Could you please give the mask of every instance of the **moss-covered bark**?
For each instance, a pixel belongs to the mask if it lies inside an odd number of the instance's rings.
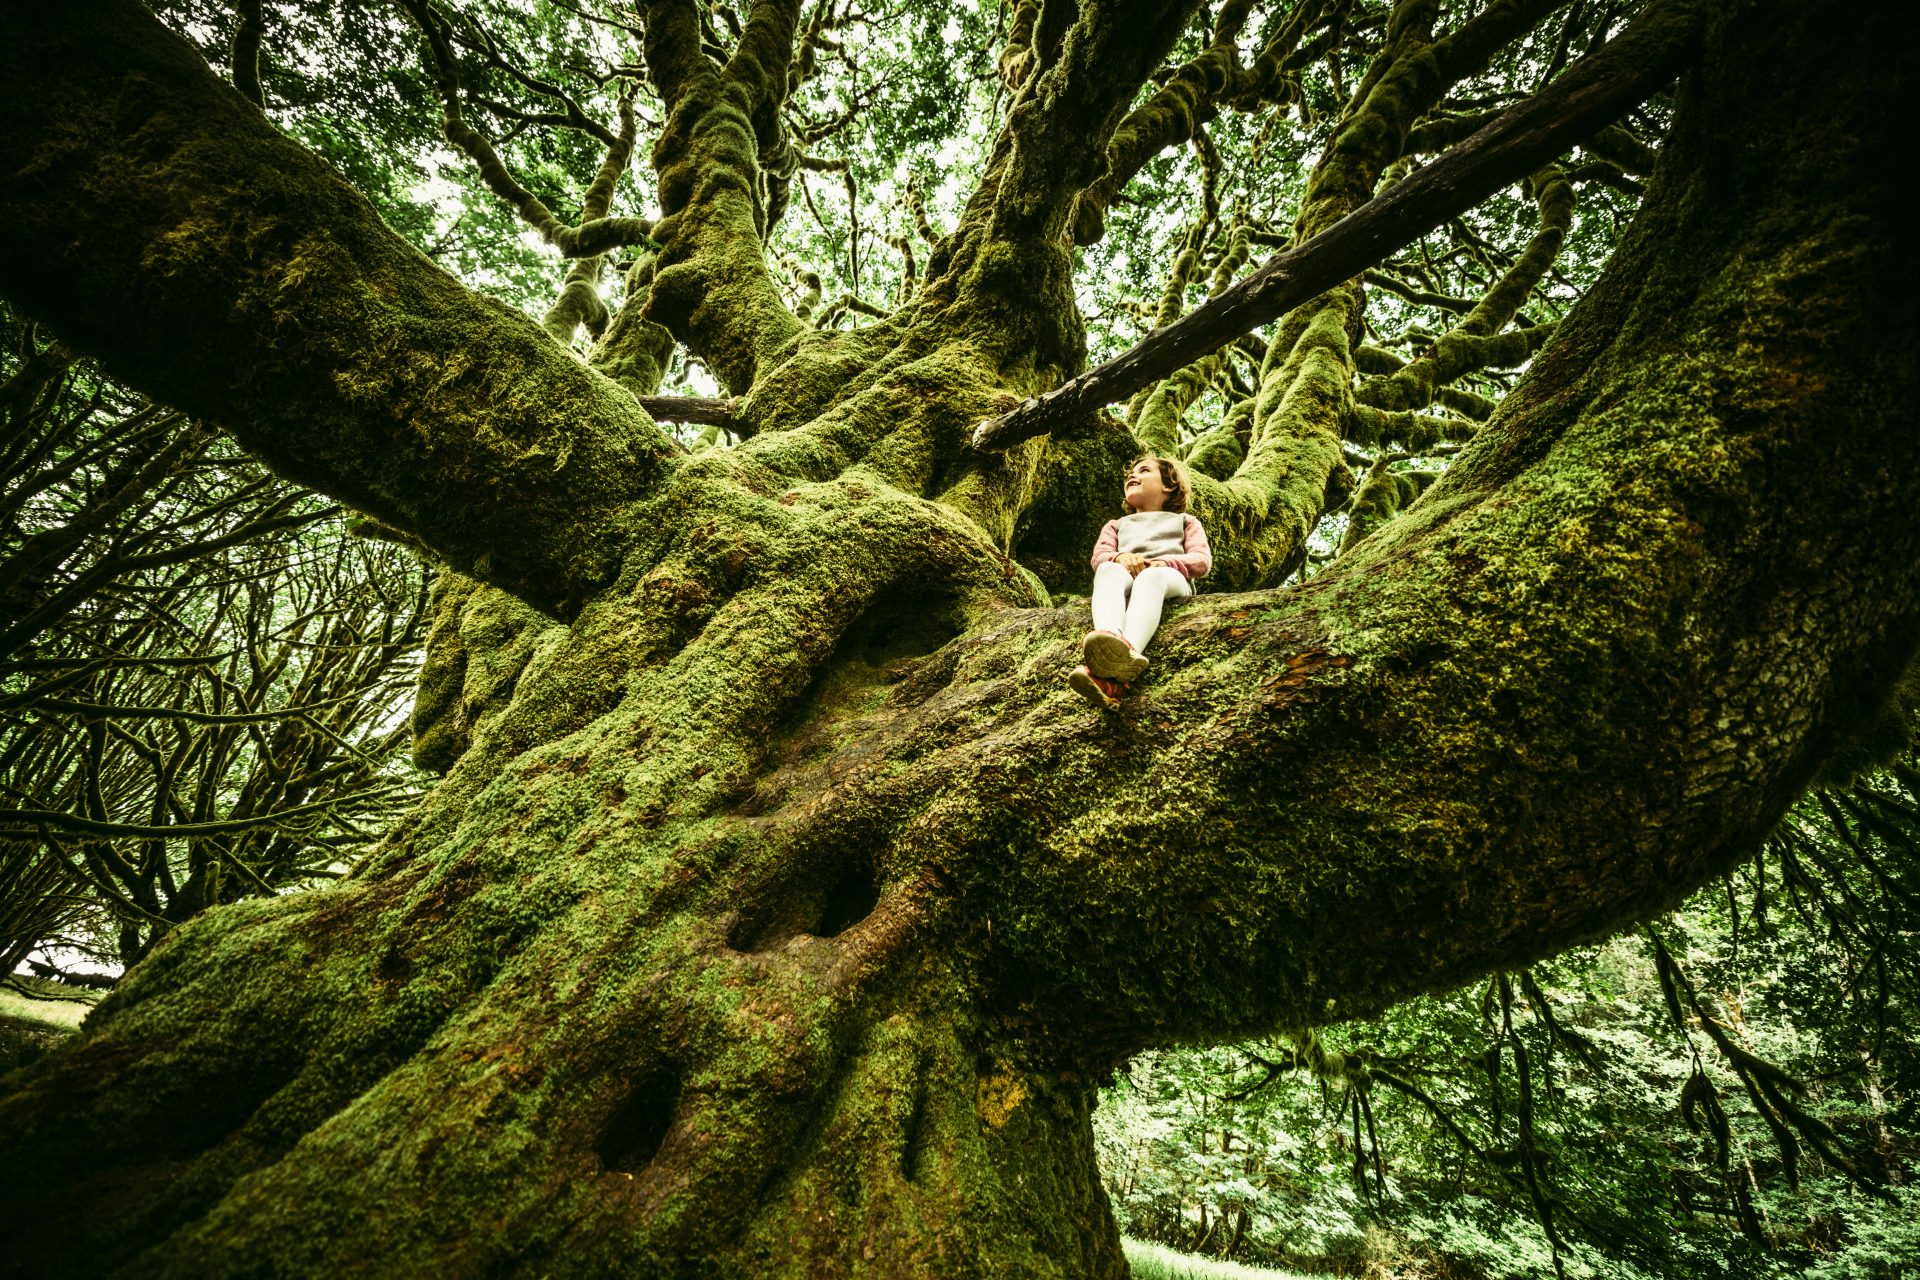
[[[1091,716],[1059,683],[1086,620],[1006,556],[1035,500],[1091,505],[1040,453],[984,464],[966,458],[966,425],[1031,378],[951,309],[782,346],[753,380],[759,433],[740,447],[662,461],[612,515],[617,570],[564,624],[479,615],[447,585],[428,702],[465,709],[433,748],[447,779],[354,880],[330,891],[212,910],[136,967],[71,1046],[8,1078],[0,1102],[0,1160],[38,1176],[4,1200],[4,1275],[1116,1276],[1125,1272],[1089,1152],[1093,1082],[1138,1048],[1340,1019],[1601,933],[1669,902],[1740,857],[1915,650],[1920,458],[1904,445],[1916,390],[1912,267],[1897,243],[1891,146],[1907,31],[1884,11],[1864,22],[1777,3],[1726,16],[1679,105],[1672,144],[1625,250],[1442,483],[1301,591],[1204,596],[1168,619],[1147,678],[1119,717]],[[1263,423],[1350,366],[1350,289],[1293,316]],[[156,337],[82,321],[13,265],[1,279],[110,360],[152,380]],[[43,229],[51,178],[25,177],[7,140],[3,207]],[[222,309],[152,289],[200,333]],[[1296,465],[1258,434],[1240,471]],[[342,337],[310,348],[320,362],[354,354]]]

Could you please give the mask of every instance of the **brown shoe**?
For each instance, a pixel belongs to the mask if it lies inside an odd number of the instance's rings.
[[[1083,661],[1092,675],[1126,683],[1138,678],[1148,665],[1148,659],[1135,653],[1124,637],[1105,631],[1093,631],[1084,636],[1082,650]]]
[[[1085,665],[1075,668],[1065,679],[1073,690],[1098,709],[1107,710],[1118,709],[1121,699],[1128,690],[1125,683],[1093,674]]]

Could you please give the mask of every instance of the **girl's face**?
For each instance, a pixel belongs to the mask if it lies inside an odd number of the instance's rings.
[[[1162,511],[1169,492],[1162,475],[1158,463],[1150,459],[1143,459],[1135,464],[1126,475],[1124,487],[1124,501],[1135,511]]]

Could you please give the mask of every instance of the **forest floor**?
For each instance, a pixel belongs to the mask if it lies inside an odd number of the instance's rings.
[[[1185,1253],[1144,1241],[1125,1239],[1124,1248],[1135,1280],[1311,1280],[1302,1273],[1249,1266]]]

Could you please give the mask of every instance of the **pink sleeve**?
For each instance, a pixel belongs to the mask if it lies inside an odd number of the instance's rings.
[[[1184,548],[1187,560],[1192,567],[1189,573],[1190,578],[1203,577],[1210,572],[1212,564],[1210,545],[1203,526],[1198,519],[1189,515],[1186,519],[1184,534]]]
[[[1091,559],[1091,566],[1096,569],[1106,562],[1114,559],[1118,552],[1118,540],[1117,521],[1109,521],[1103,528],[1095,547]]]

